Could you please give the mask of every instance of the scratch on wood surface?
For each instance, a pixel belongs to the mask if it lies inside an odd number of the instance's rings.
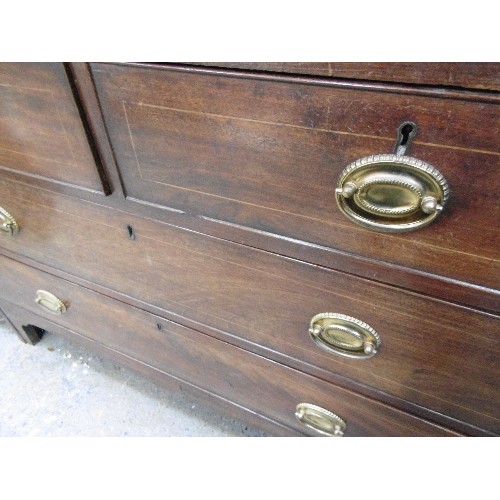
[[[160,109],[170,111],[180,112],[188,114],[209,116],[215,118],[229,119],[251,123],[255,123],[280,127],[286,127],[305,130],[313,130],[316,132],[322,132],[341,135],[351,135],[355,137],[375,139],[380,140],[393,141],[393,137],[389,137],[378,135],[362,133],[354,133],[351,128],[347,127],[349,132],[318,127],[312,127],[301,125],[265,120],[260,120],[229,115],[223,115],[215,113],[191,110],[141,103],[140,106]],[[421,142],[420,144],[437,147],[468,151],[491,155],[500,156],[500,152],[468,148],[457,146],[452,146],[445,144],[438,144]],[[363,101],[355,100],[351,100],[343,113],[345,114],[353,103],[360,103]],[[133,102],[126,102],[127,106],[136,105],[139,103]],[[130,134],[130,126],[127,121]],[[369,106],[367,109],[371,109]]]

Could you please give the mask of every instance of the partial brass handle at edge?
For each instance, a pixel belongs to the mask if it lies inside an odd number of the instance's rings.
[[[11,236],[19,232],[19,226],[17,222],[13,216],[2,207],[0,207],[0,232],[7,233]]]
[[[345,434],[347,427],[345,422],[337,415],[319,406],[308,403],[299,403],[296,408],[295,415],[299,422],[308,428],[312,429],[318,433],[325,436],[341,437]]]
[[[326,312],[315,315],[310,321],[309,332],[312,339],[318,346],[327,351],[345,357],[357,359],[365,359],[373,357],[379,350],[381,343],[381,339],[379,335],[372,327],[360,320],[343,314]]]
[[[338,206],[345,215],[356,223],[373,230],[388,232],[404,232],[414,230],[430,224],[442,211],[449,196],[449,185],[441,173],[433,166],[421,160],[411,157],[392,154],[383,154],[361,158],[348,165],[340,175],[335,193]]]
[[[66,312],[66,305],[61,300],[51,293],[44,290],[37,290],[37,296],[35,300],[36,303],[51,313],[60,315]]]

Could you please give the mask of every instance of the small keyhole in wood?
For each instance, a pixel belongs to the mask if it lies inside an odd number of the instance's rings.
[[[401,134],[402,138],[400,144],[403,146],[407,145],[410,134],[413,132],[414,128],[413,124],[407,123],[401,128]]]
[[[394,154],[400,156],[407,155],[409,151],[411,144],[412,140],[416,134],[417,128],[416,124],[412,122],[404,122],[398,127],[397,134],[397,139],[396,144],[394,150]]]
[[[126,226],[129,235],[129,239],[134,240],[136,239],[135,233],[133,227],[129,225]]]

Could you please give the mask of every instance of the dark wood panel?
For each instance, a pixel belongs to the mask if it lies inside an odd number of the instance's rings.
[[[416,295],[318,267],[301,263],[127,214],[45,192],[36,193],[29,188],[18,186],[15,195],[11,189],[1,193],[12,211],[20,213],[21,232],[14,237],[0,240],[3,247],[124,294],[173,314],[181,322],[185,318],[210,328],[226,339],[242,338],[250,349],[263,349],[269,357],[281,352],[308,371],[311,366],[320,368],[331,380],[340,375],[389,394],[480,427],[493,428],[497,425],[498,395],[498,341],[494,333],[498,330],[498,318]],[[367,322],[381,334],[383,345],[377,357],[362,362],[333,356],[321,351],[312,343],[307,332],[310,317],[326,311],[343,313]],[[29,193],[32,203],[27,207],[23,202]]]
[[[110,115],[116,120],[123,121],[123,103],[143,105],[245,120],[322,130],[359,136],[371,136],[388,142],[390,151],[394,143],[396,129],[402,121],[411,120],[420,125],[416,144],[454,147],[497,153],[498,146],[494,135],[484,134],[485,129],[498,130],[498,109],[491,104],[472,102],[462,99],[444,100],[440,92],[427,96],[418,96],[399,88],[376,92],[362,85],[338,87],[304,82],[299,79],[285,81],[262,79],[236,73],[228,77],[215,71],[184,71],[180,68],[136,66],[113,64],[90,64],[105,116]]]
[[[455,86],[467,88],[487,90],[500,90],[500,67],[499,63],[477,62],[462,63],[454,62],[441,62],[437,63],[421,62],[399,62],[395,63],[383,62],[365,62],[361,63],[349,62],[237,62],[201,62],[189,64],[248,70],[322,76],[327,77],[382,81],[391,82],[445,86]]]
[[[389,407],[243,350],[130,307],[24,266],[10,264],[20,272],[17,276],[34,288],[45,285],[67,301],[67,312],[56,319],[49,313],[41,310],[40,316],[77,332],[83,332],[85,336],[107,347],[157,368],[183,380],[276,421],[299,432],[314,435],[315,431],[309,431],[296,421],[294,414],[297,403],[306,402],[318,405],[338,414],[347,422],[347,436],[394,436],[451,435],[449,431]],[[29,294],[22,298],[10,295],[9,299],[24,306],[33,313],[35,308]],[[40,320],[35,325],[41,325]]]
[[[56,181],[103,193],[107,190],[102,181],[85,132],[63,64],[57,63],[0,63],[0,169],[4,170],[4,176],[9,170],[33,176],[41,176]]]
[[[256,230],[236,224],[221,224],[214,220],[203,219],[167,210],[158,211],[146,204],[123,204],[119,178],[101,121],[99,107],[95,99],[95,94],[85,65],[72,65],[75,83],[86,110],[86,116],[92,123],[92,133],[95,137],[100,155],[106,165],[106,171],[112,178],[114,187],[119,189],[113,195],[104,198],[94,192],[79,189],[67,184],[55,184],[41,177],[36,179],[36,184],[45,188],[84,198],[99,203],[105,203],[118,208],[131,211],[193,229],[247,244],[323,265],[340,269],[363,276],[409,288],[438,297],[445,297],[452,301],[465,303],[486,310],[499,310],[499,303],[493,290],[480,286],[462,286],[463,282],[436,275],[432,275],[423,271],[417,271],[405,266],[396,266],[389,261],[380,265],[372,259],[348,253],[326,246],[319,246],[299,240],[294,241],[262,230]],[[290,227],[296,234],[303,235],[304,224],[297,220],[297,228]],[[488,268],[489,262],[483,261],[482,271],[484,275],[496,276]],[[9,170],[9,177],[25,182],[25,177]],[[284,213],[278,223],[292,225]],[[350,239],[353,244],[357,244],[363,250],[356,233]],[[415,252],[417,261],[430,250],[428,246],[424,252]],[[320,234],[311,234],[310,239],[323,237],[319,228]],[[462,268],[463,275],[471,267],[465,264]],[[435,262],[448,260],[435,257]],[[432,255],[423,259],[432,260]],[[329,233],[325,241],[328,246]]]
[[[108,188],[108,194],[110,194],[115,190],[119,191],[118,196],[122,195],[121,184],[116,167],[113,154],[103,119],[89,67],[89,63],[66,63],[67,69],[71,76],[70,78],[74,85],[76,98],[81,106],[82,119],[87,125],[89,131],[88,136],[91,143],[99,158],[99,163],[102,167],[102,175],[106,181]]]
[[[216,413],[245,422],[263,430],[273,436],[287,437],[298,436],[298,432],[271,419],[258,412],[253,411],[219,396],[210,391],[201,388],[178,378],[169,373],[153,367],[136,359],[104,345],[74,331],[63,327],[45,318],[0,299],[0,308],[3,308],[8,320],[16,330],[25,334],[23,326],[39,325],[36,329],[41,328],[48,332],[63,336],[69,340],[77,343],[97,354],[135,371],[156,383],[165,387],[169,390],[185,393],[194,398],[200,403],[210,408]]]
[[[500,268],[497,249],[500,244],[495,224],[500,214],[498,199],[498,154],[494,130],[498,129],[498,107],[479,103],[367,92],[279,82],[265,82],[212,75],[97,64],[93,69],[128,198],[144,201],[348,252],[495,289],[500,286]],[[398,124],[410,119],[419,124],[419,133],[412,154],[438,167],[451,184],[452,197],[439,220],[425,229],[401,235],[389,235],[372,232],[353,224],[337,208],[334,195],[335,185],[342,169],[357,158],[377,153],[391,152],[394,142],[391,135]]]
[[[120,190],[116,190],[111,196],[104,197],[94,192],[73,188],[68,185],[54,184],[47,180],[37,179],[37,184],[41,189],[79,198],[125,212],[156,220],[222,239],[243,244],[332,269],[336,269],[362,277],[389,284],[436,298],[464,305],[487,312],[500,313],[500,291],[483,286],[480,286],[392,263],[357,255],[328,247],[284,237],[280,235],[231,223],[223,222],[203,216],[194,216],[175,210],[158,210],[158,206],[140,202],[132,202],[124,199]],[[10,180],[2,183],[7,191],[12,186],[26,183],[22,175],[12,174],[13,184]]]

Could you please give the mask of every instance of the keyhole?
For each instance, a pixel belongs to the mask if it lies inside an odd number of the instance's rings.
[[[401,133],[402,137],[401,144],[402,146],[407,145],[410,135],[413,131],[414,129],[413,124],[410,123],[406,123],[401,129]]]
[[[396,144],[394,149],[394,153],[399,156],[403,155],[408,154],[409,149],[413,138],[416,134],[417,128],[416,124],[412,122],[404,122],[399,126],[398,130],[398,134]]]
[[[136,238],[133,227],[129,225],[126,226],[129,235],[129,239],[133,240],[137,239]]]

